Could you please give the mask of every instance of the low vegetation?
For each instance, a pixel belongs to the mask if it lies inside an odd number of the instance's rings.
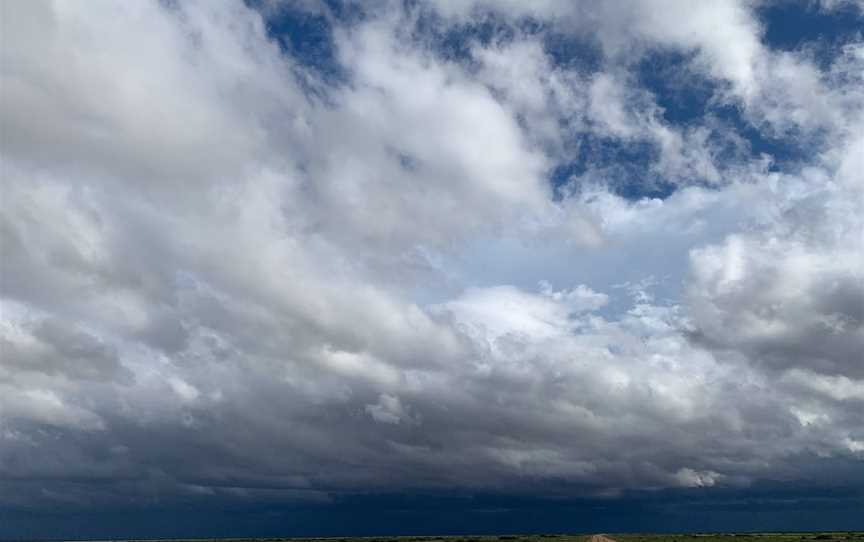
[[[769,533],[694,533],[672,534],[618,534],[610,533],[605,536],[617,542],[816,542],[820,541],[843,542],[864,542],[864,532],[844,532],[797,532]],[[456,536],[415,536],[303,538],[228,539],[219,539],[213,542],[503,542],[590,542],[592,535],[572,534],[553,534],[513,535],[502,535]],[[193,542],[177,540],[169,542]],[[123,542],[146,542],[129,540]]]

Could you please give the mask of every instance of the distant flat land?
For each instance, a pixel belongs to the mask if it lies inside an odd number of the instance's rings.
[[[781,533],[695,533],[673,534],[610,534],[609,537],[614,539],[618,542],[812,542],[819,542],[825,540],[837,542],[854,541],[860,542],[864,541],[864,532],[833,531],[833,532]]]
[[[864,542],[864,532],[852,532],[840,531],[833,532],[702,533],[662,534],[572,534],[452,536],[394,536],[360,537],[296,538],[247,538],[199,539],[195,540],[187,539],[161,540],[160,542],[200,542],[207,541],[230,542],[824,542]],[[144,540],[130,540],[103,542],[149,542]]]
[[[613,534],[607,535],[619,542],[819,542],[823,541],[844,542],[851,541],[860,542],[864,541],[864,532],[803,532],[765,533],[706,533],[672,534]]]

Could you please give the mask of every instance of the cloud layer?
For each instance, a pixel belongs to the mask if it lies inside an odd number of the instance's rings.
[[[864,485],[864,80],[864,46],[857,35],[833,48],[830,63],[818,62],[807,50],[779,51],[763,42],[764,25],[748,2],[708,2],[687,10],[654,0],[592,7],[553,2],[438,2],[413,6],[383,5],[354,17],[312,4],[25,2],[3,4],[2,137],[0,380],[0,504],[9,507],[93,507],[112,503],[323,500],[356,492],[487,491],[553,496],[613,496],[629,490],[747,486],[762,481]],[[279,45],[272,20],[300,10],[326,20],[337,73],[326,73]],[[691,122],[670,122],[669,108],[639,74],[640,61],[679,54],[671,86],[707,88],[706,110]],[[617,190],[635,171],[597,158],[611,149],[642,149],[639,183],[671,185],[669,197],[654,199]],[[780,168],[774,155],[753,150],[760,137],[796,142],[802,150]],[[550,49],[554,36],[567,36],[599,59],[592,64]],[[579,172],[549,181],[560,164],[577,160]],[[456,55],[441,45],[442,37],[461,44]]]

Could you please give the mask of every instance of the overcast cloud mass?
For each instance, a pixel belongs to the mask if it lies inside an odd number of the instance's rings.
[[[274,529],[342,534],[353,527],[280,519],[279,510],[319,510],[375,498],[468,498],[477,497],[615,504],[656,494],[736,497],[769,486],[807,498],[860,512],[864,500],[864,3],[842,0],[776,5],[755,0],[692,3],[658,0],[607,3],[439,0],[431,2],[92,2],[3,1],[0,58],[0,296],[0,536],[185,535],[219,523],[211,517],[267,510]],[[827,24],[827,31],[795,40],[773,26],[769,15],[783,12]],[[200,518],[200,525],[173,521],[108,528],[111,513]],[[394,521],[380,530],[423,529]]]

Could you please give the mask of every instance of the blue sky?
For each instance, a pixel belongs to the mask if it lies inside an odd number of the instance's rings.
[[[0,538],[291,536],[501,532],[864,529],[864,364],[864,4],[857,0],[679,2],[664,0],[605,3],[487,1],[189,1],[177,2],[9,2],[2,4],[0,185]]]

